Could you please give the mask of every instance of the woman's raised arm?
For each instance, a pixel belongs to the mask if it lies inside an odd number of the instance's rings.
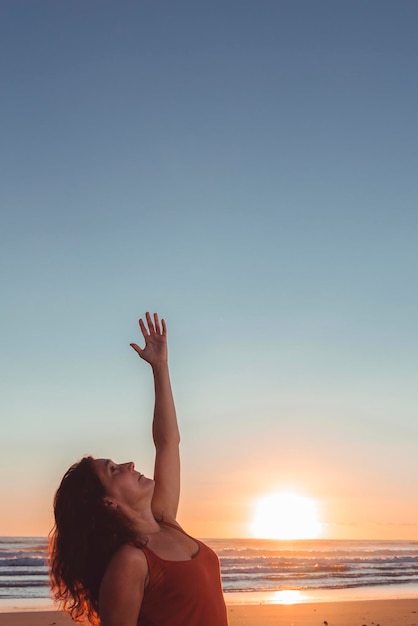
[[[139,325],[145,341],[145,348],[140,348],[136,343],[130,344],[141,358],[150,364],[153,372],[155,393],[155,404],[152,430],[156,453],[154,474],[155,488],[152,503],[152,510],[156,519],[175,520],[178,506],[180,490],[180,463],[179,448],[180,438],[170,380],[168,364],[167,335],[166,325],[164,320],[159,321],[158,315],[154,313],[153,318],[147,311],[146,316],[146,323],[140,318]]]

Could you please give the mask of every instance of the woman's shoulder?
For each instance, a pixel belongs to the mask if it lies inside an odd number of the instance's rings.
[[[99,594],[99,612],[102,624],[136,623],[137,616],[139,612],[148,575],[148,569],[146,559],[141,549],[129,544],[123,544],[113,555],[107,567],[100,585]]]
[[[146,578],[148,570],[147,561],[142,549],[130,544],[124,544],[116,550],[111,559],[105,572],[105,576],[110,578],[122,576],[124,577],[134,575]]]
[[[132,545],[134,544],[125,543],[118,548],[114,554],[112,558],[118,560],[125,562],[139,563],[144,562],[144,554],[142,549],[138,546]]]

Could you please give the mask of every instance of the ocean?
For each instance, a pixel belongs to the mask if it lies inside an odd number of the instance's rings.
[[[329,601],[334,593],[335,599],[371,597],[401,597],[418,595],[418,541],[369,541],[309,540],[288,541],[245,539],[203,539],[207,544],[214,549],[220,558],[223,584],[227,601],[241,602],[254,601],[279,602],[308,601],[312,599],[322,599]],[[48,583],[47,560],[47,539],[43,537],[2,537],[0,541],[0,608],[52,606]]]

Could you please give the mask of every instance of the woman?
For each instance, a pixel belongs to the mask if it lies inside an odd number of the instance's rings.
[[[140,318],[139,323],[145,342],[145,348],[130,344],[137,354],[151,366],[154,380],[155,404],[152,431],[156,454],[153,480],[136,471],[133,462],[118,464],[109,459],[84,458],[67,471],[56,494],[54,503],[55,525],[51,535],[51,580],[55,597],[76,622],[87,618],[93,624],[109,626],[227,626],[226,610],[222,592],[218,558],[206,545],[186,534],[176,520],[180,488],[179,434],[168,369],[166,322],[147,313],[145,322]]]

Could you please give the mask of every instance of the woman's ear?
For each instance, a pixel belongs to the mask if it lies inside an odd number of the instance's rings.
[[[105,507],[115,509],[117,508],[117,506],[116,502],[111,499],[112,498],[105,497],[103,500]]]

